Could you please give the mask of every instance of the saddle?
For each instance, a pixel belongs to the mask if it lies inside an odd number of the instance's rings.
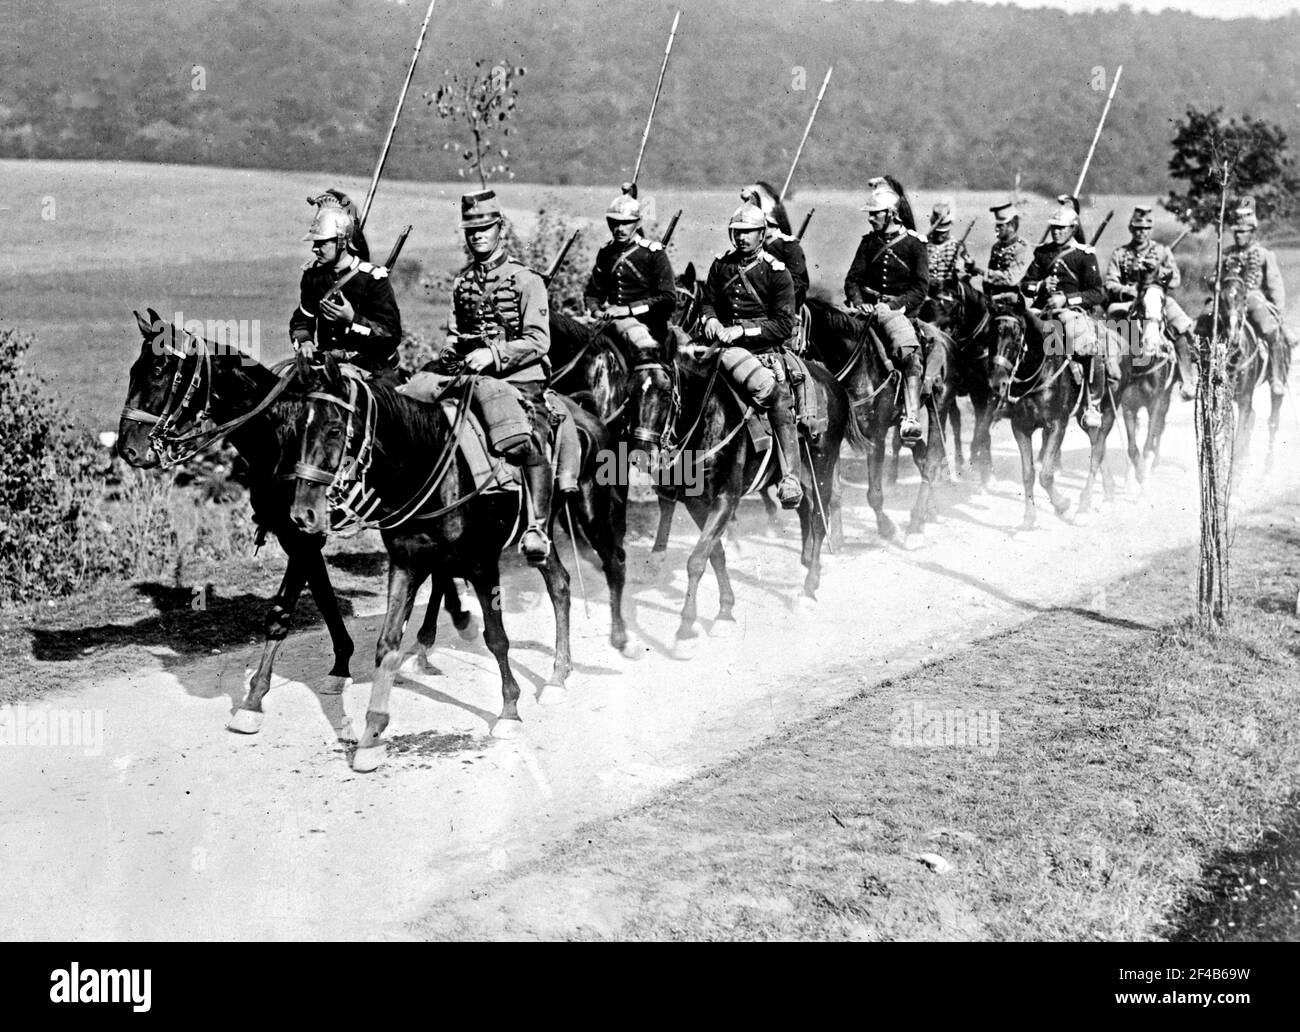
[[[810,438],[825,432],[829,419],[810,380],[807,364],[801,357],[788,350],[756,355],[742,348],[730,347],[724,349],[719,357],[723,370],[728,374],[726,381],[743,407],[754,409],[747,418],[749,434],[757,450],[764,451],[769,447],[772,434],[770,420],[763,408],[778,382],[788,382],[794,404],[797,426]]]
[[[471,405],[460,425],[458,451],[471,472],[476,490],[486,493],[520,490],[522,484],[522,468],[501,459],[501,450],[532,431],[519,392],[507,381],[475,376]],[[557,393],[548,389],[544,394],[549,418],[549,433],[544,443],[548,462],[555,472],[556,486],[560,492],[577,490],[581,464],[581,442],[570,405]],[[418,402],[440,405],[450,426],[457,426],[460,399],[451,395],[456,387],[463,385],[464,377],[425,370],[416,373],[396,390]]]

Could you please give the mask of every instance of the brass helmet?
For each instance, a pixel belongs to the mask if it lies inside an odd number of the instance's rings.
[[[728,224],[728,231],[739,230],[744,231],[765,229],[767,224],[766,217],[760,207],[752,203],[745,203],[735,210]]]
[[[896,213],[900,199],[899,195],[882,179],[872,180],[866,203],[861,210],[870,213],[888,210]]]
[[[638,199],[626,193],[621,193],[612,200],[606,211],[605,216],[607,220],[618,222],[633,222],[640,221],[642,217],[641,208]]]
[[[776,212],[777,200],[764,189],[761,184],[752,184],[742,188],[740,194],[741,200],[753,205],[758,206],[764,214],[767,225],[780,227]]]
[[[1048,222],[1049,227],[1073,227],[1079,224],[1079,216],[1073,206],[1067,203],[1063,203],[1056,210]]]
[[[346,246],[352,239],[355,229],[353,217],[342,205],[322,203],[319,207],[308,231],[303,238],[307,241],[338,240],[340,248]]]

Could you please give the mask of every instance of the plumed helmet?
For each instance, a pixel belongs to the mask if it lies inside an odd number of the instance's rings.
[[[861,210],[869,213],[887,210],[896,212],[900,199],[899,195],[883,180],[872,180],[866,202]]]
[[[1129,223],[1129,229],[1153,229],[1153,223],[1152,206],[1135,206],[1134,210]]]
[[[619,222],[632,222],[639,221],[642,217],[641,208],[638,199],[626,193],[621,193],[612,200],[607,209],[605,215],[608,220]]]
[[[758,230],[765,229],[767,224],[765,215],[760,207],[752,203],[745,203],[735,210],[728,223],[728,230]]]
[[[318,209],[309,229],[303,238],[308,241],[339,240],[345,244],[351,240],[356,226],[352,216],[343,206],[336,204],[322,204]]]
[[[1241,199],[1234,212],[1233,229],[1255,229],[1258,225],[1258,220],[1255,208],[1255,202],[1253,197],[1246,197]]]
[[[1009,223],[1019,218],[1019,213],[1014,203],[1009,201],[992,206],[990,210],[994,217],[995,224],[1001,225]]]
[[[462,229],[479,228],[502,222],[503,217],[499,203],[493,190],[488,189],[469,193],[462,196],[460,225]]]
[[[752,184],[742,188],[740,195],[743,201],[757,206],[763,211],[767,225],[780,225],[776,215],[777,200],[764,189],[761,184]]]
[[[1073,227],[1078,224],[1079,216],[1073,206],[1067,203],[1062,203],[1055,211],[1048,222],[1048,226],[1059,227]]]
[[[954,203],[951,198],[944,198],[935,204],[930,215],[931,229],[939,229],[951,227],[955,216]]]

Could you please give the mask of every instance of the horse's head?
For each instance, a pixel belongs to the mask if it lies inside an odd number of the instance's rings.
[[[639,362],[634,368],[630,385],[628,406],[631,435],[638,448],[647,454],[651,468],[657,468],[662,449],[669,445],[681,404],[675,363],[646,358]]]
[[[990,386],[999,400],[1005,402],[1008,397],[1011,384],[1018,366],[1025,353],[1027,320],[1033,316],[1027,310],[1018,292],[1014,297],[1009,294],[998,295],[994,305],[995,314],[994,325],[996,340],[991,357]]]
[[[697,331],[702,305],[703,286],[700,282],[693,262],[676,278],[676,294],[677,304],[672,321],[683,328],[689,334],[694,336]]]
[[[297,376],[307,392],[297,425],[299,456],[294,472],[296,482],[294,500],[290,514],[295,524],[309,533],[326,533],[330,525],[330,491],[346,474],[344,467],[355,432],[361,395],[356,378],[344,375],[332,357],[326,356],[322,364],[315,367],[300,359]]]
[[[136,468],[157,468],[162,460],[155,446],[157,432],[165,419],[177,412],[197,361],[197,352],[184,330],[166,322],[150,307],[146,317],[134,312],[142,337],[140,351],[129,372],[128,390],[119,425],[117,448],[122,458]]]
[[[1237,344],[1245,325],[1247,293],[1245,281],[1239,274],[1223,272],[1221,279],[1219,293],[1219,304],[1220,318],[1226,330],[1226,335],[1230,345]]]

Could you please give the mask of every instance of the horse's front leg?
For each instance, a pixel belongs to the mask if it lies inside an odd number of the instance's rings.
[[[1272,470],[1275,440],[1279,428],[1282,403],[1286,395],[1282,394],[1270,393],[1271,407],[1268,422],[1268,442],[1265,467],[1265,473],[1269,474]]]
[[[509,640],[505,630],[500,597],[500,578],[498,565],[494,562],[475,573],[470,579],[480,603],[483,619],[483,633],[484,643],[497,661],[501,678],[503,705],[501,713],[490,729],[491,737],[498,739],[516,739],[522,725],[518,710],[518,702],[521,692],[510,667],[508,656]]]
[[[375,668],[364,730],[353,758],[352,767],[357,772],[372,772],[382,763],[386,751],[382,736],[389,723],[390,699],[393,681],[403,659],[401,644],[422,577],[390,558],[388,585],[388,605],[376,647]]]
[[[896,531],[894,523],[884,512],[883,503],[882,477],[884,461],[885,438],[888,432],[888,427],[877,427],[877,432],[869,439],[868,464],[868,502],[876,517],[878,533],[887,540],[894,538]]]
[[[1146,471],[1138,443],[1138,405],[1125,399],[1121,407],[1126,439],[1126,451],[1130,466],[1140,492],[1146,480]],[[1149,413],[1147,441],[1149,445],[1151,437],[1152,418]]]
[[[552,602],[556,629],[553,669],[550,677],[541,690],[539,701],[548,705],[562,703],[566,697],[567,680],[572,668],[570,645],[570,626],[571,606],[570,575],[558,557],[558,549],[552,547],[545,563],[540,570]]]
[[[935,481],[945,460],[945,450],[942,443],[942,435],[939,429],[939,420],[936,415],[929,423],[928,439],[912,445],[913,459],[922,480],[911,512],[904,548],[918,548],[924,543],[925,523],[932,513],[932,494]]]
[[[728,522],[734,513],[739,498],[730,490],[724,487],[709,504],[697,497],[686,502],[702,533],[687,560],[688,581],[674,653],[677,658],[692,658],[699,634],[697,626],[697,595],[700,580],[707,564],[712,560],[719,575],[720,606],[725,600],[723,596],[724,584],[727,594],[731,592],[729,579],[726,575],[725,558],[720,562],[713,560],[713,550],[721,548],[721,538]],[[732,594],[728,606],[735,604]]]
[[[473,640],[477,635],[477,626],[472,612],[463,607],[459,592],[454,577],[443,577],[441,592],[443,603],[448,614],[452,618],[453,625],[462,639],[468,641]],[[426,622],[437,618],[437,608],[431,596],[429,608],[426,618]]]
[[[1024,496],[1024,512],[1020,530],[1033,530],[1036,524],[1036,512],[1034,498],[1035,470],[1032,435],[1032,424],[1013,418],[1011,422],[1014,438],[1020,452],[1022,472],[1022,488]]]
[[[274,660],[287,635],[296,606],[307,579],[307,570],[313,549],[295,541],[288,550],[288,563],[278,591],[272,598],[265,617],[265,637],[263,651],[257,668],[251,677],[246,697],[232,715],[227,725],[228,730],[243,734],[253,734],[259,732],[264,722],[263,700],[269,690]],[[323,562],[318,548],[313,552],[318,561]],[[337,668],[339,648],[336,641],[335,650]],[[347,663],[345,659],[343,669],[346,677]],[[347,642],[350,655],[351,641],[348,637]],[[346,627],[341,631],[346,638]]]
[[[1061,447],[1068,425],[1068,415],[1063,415],[1050,422],[1044,430],[1044,438],[1040,460],[1039,481],[1048,494],[1052,505],[1059,518],[1066,519],[1070,508],[1070,501],[1055,483],[1055,477],[1059,468]]]
[[[662,556],[666,551],[671,531],[673,516],[676,505],[675,498],[657,495],[659,516],[655,539],[651,551],[652,556],[658,555]]]
[[[1155,396],[1149,407],[1149,420],[1143,457],[1147,476],[1158,466],[1161,445],[1172,397],[1172,379],[1169,385]]]
[[[957,397],[953,395],[945,406],[946,421],[949,429],[953,448],[953,465],[950,481],[955,482],[961,479],[964,473],[966,465],[963,454],[962,435],[962,418]],[[941,429],[944,423],[940,421]]]

